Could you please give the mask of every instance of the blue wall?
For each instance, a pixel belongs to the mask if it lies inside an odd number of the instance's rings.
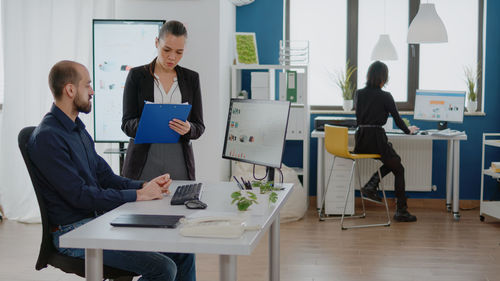
[[[460,176],[460,199],[479,199],[480,195],[482,132],[500,132],[500,51],[500,34],[498,30],[500,26],[500,17],[496,16],[500,13],[500,1],[488,1],[486,13],[486,43],[484,79],[485,107],[486,116],[466,116],[463,124],[450,124],[450,128],[460,130],[466,130],[469,139],[461,143],[460,151],[461,155]],[[236,30],[240,32],[256,32],[260,64],[278,64],[279,41],[282,37],[283,21],[283,5],[282,0],[260,0],[249,5],[237,8]],[[446,153],[447,149],[446,142],[436,141],[433,145],[433,166],[432,183],[438,187],[437,192],[409,193],[409,197],[416,198],[445,198],[445,181]],[[301,142],[287,142],[285,152],[284,163],[290,166],[302,165],[302,149]],[[316,185],[317,139],[310,139],[310,195],[316,195]],[[488,188],[486,198],[500,199],[500,194],[497,190],[497,182],[485,176],[485,183]],[[500,149],[490,148],[487,150],[490,156],[486,158],[486,163],[493,161],[500,161]],[[411,123],[425,129],[435,127],[435,124],[421,121],[414,121],[412,116],[403,116],[409,119]],[[313,128],[313,121],[317,114],[311,114],[311,128]]]

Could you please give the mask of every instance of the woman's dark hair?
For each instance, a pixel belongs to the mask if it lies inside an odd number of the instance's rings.
[[[167,35],[167,34],[171,34],[178,37],[183,36],[187,38],[187,30],[184,25],[184,24],[180,22],[175,20],[172,20],[167,22],[161,27],[159,32],[158,39],[160,39]]]
[[[183,36],[187,39],[187,30],[184,25],[184,24],[180,22],[175,20],[171,20],[162,25],[159,32],[158,39],[158,40],[169,34],[173,35],[177,37]],[[151,63],[147,65],[147,69],[151,75],[156,81],[156,77],[154,75],[154,66],[156,62],[156,57]]]
[[[368,69],[366,86],[369,87],[373,87],[380,88],[381,84],[385,84],[388,80],[388,69],[387,65],[382,62],[378,61],[373,62]]]

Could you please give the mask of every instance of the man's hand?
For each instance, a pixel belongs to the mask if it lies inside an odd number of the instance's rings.
[[[181,135],[183,135],[187,134],[190,130],[191,125],[190,125],[189,121],[184,122],[184,121],[177,119],[174,118],[173,120],[169,121],[169,127],[173,130]]]
[[[419,128],[415,126],[410,126],[408,129],[410,130],[410,134],[414,134],[419,131]]]
[[[141,189],[137,190],[137,197],[136,201],[142,201],[159,199],[163,198],[164,193],[169,194],[169,187],[172,181],[170,178],[169,174],[166,174],[155,178],[150,181],[145,183]]]

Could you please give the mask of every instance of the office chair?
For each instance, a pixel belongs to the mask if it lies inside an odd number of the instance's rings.
[[[354,185],[352,184],[354,172],[356,170],[359,185],[361,189],[361,181],[359,169],[356,169],[357,160],[366,159],[380,159],[380,154],[354,154],[349,152],[348,147],[348,128],[335,126],[325,125],[325,147],[327,151],[334,156],[326,187],[323,193],[320,214],[320,220],[323,221],[327,216],[325,213],[325,200],[333,170],[336,157],[340,158],[352,160],[352,164],[349,181],[349,185],[348,187],[341,219],[341,229],[343,230],[351,228],[358,228],[380,226],[389,226],[391,222],[389,212],[386,195],[382,181],[380,181],[380,186],[382,191],[388,220],[386,223],[372,224],[365,224],[348,226],[344,226],[344,219],[348,200],[351,190],[354,192]],[[360,191],[363,214],[350,216],[349,218],[362,218],[366,217],[366,214],[364,201],[365,199],[362,193]],[[382,179],[381,173],[379,167],[378,172],[380,179]]]
[[[23,128],[18,135],[18,144],[32,182],[36,195],[40,211],[42,223],[42,239],[40,247],[39,254],[35,268],[39,270],[51,265],[67,273],[71,273],[76,274],[81,277],[85,277],[85,260],[64,255],[58,252],[53,243],[48,217],[48,212],[41,192],[39,183],[33,172],[35,168],[28,155],[27,146],[28,141],[35,127],[32,126]],[[134,273],[106,266],[103,266],[103,272],[104,278],[119,281],[131,281],[133,277],[138,275]]]

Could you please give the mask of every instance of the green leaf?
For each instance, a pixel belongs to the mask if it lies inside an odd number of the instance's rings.
[[[256,200],[257,198],[256,194],[252,192],[246,192],[248,193],[248,197],[252,199]]]
[[[277,193],[276,192],[272,192],[269,196],[269,200],[273,203],[275,203],[277,201],[278,197]]]
[[[236,199],[240,197],[241,197],[241,193],[239,191],[235,191],[237,192],[233,192],[231,195],[231,198]]]
[[[251,206],[252,202],[246,199],[244,199],[239,202],[238,201],[237,207],[238,205],[238,210],[242,211],[246,211],[248,208],[249,207]]]

